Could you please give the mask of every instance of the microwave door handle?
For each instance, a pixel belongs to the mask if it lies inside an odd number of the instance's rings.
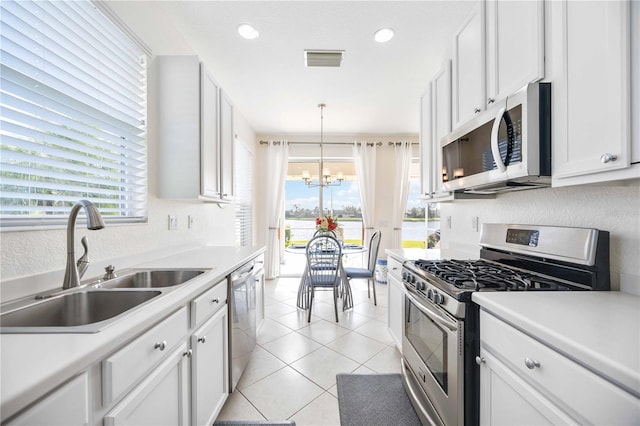
[[[498,143],[498,134],[501,121],[506,110],[506,107],[501,107],[498,112],[493,124],[491,134],[491,149],[494,160],[499,171],[503,173],[506,171],[506,167],[501,157],[499,148]]]

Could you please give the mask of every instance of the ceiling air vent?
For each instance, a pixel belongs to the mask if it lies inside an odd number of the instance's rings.
[[[305,64],[306,67],[340,67],[344,54],[344,50],[304,50]]]

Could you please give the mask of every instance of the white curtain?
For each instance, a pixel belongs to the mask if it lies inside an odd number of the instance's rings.
[[[280,270],[281,248],[282,244],[280,237],[280,223],[282,215],[284,196],[284,191],[287,174],[289,147],[287,141],[269,141],[267,147],[267,155],[266,164],[267,172],[265,181],[266,211],[266,220],[267,228],[265,262],[265,277],[268,279],[276,278],[279,274]]]
[[[403,220],[406,208],[409,189],[409,174],[412,156],[412,144],[408,142],[395,143],[394,150],[395,171],[394,180],[394,193],[393,212],[392,217],[393,233],[391,243],[391,248],[402,248],[402,230]]]
[[[361,142],[363,143],[355,143],[353,149],[353,154],[356,176],[358,181],[361,203],[361,208],[365,232],[363,244],[367,244],[371,237],[374,231],[375,217],[375,205],[376,155],[376,145],[371,143]]]

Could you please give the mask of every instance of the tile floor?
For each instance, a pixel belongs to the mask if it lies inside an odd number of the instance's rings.
[[[218,420],[294,420],[298,426],[315,425],[339,425],[339,418],[336,381],[336,373],[400,373],[400,355],[387,329],[387,285],[376,284],[378,303],[375,307],[372,299],[367,299],[366,280],[352,280],[354,308],[345,312],[341,312],[341,300],[339,300],[339,323],[335,322],[332,293],[328,291],[317,292],[312,312],[311,323],[307,323],[306,311],[296,309],[296,297],[299,278],[282,278],[275,280],[267,280],[265,286],[265,321],[258,333],[256,349],[235,391],[229,397],[219,416]]]

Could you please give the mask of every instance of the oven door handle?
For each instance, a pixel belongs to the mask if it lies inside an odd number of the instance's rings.
[[[457,332],[458,326],[456,322],[451,320],[427,305],[423,303],[416,298],[410,294],[411,289],[407,289],[410,291],[406,295],[409,299],[417,308],[434,321],[447,328],[453,332]]]

